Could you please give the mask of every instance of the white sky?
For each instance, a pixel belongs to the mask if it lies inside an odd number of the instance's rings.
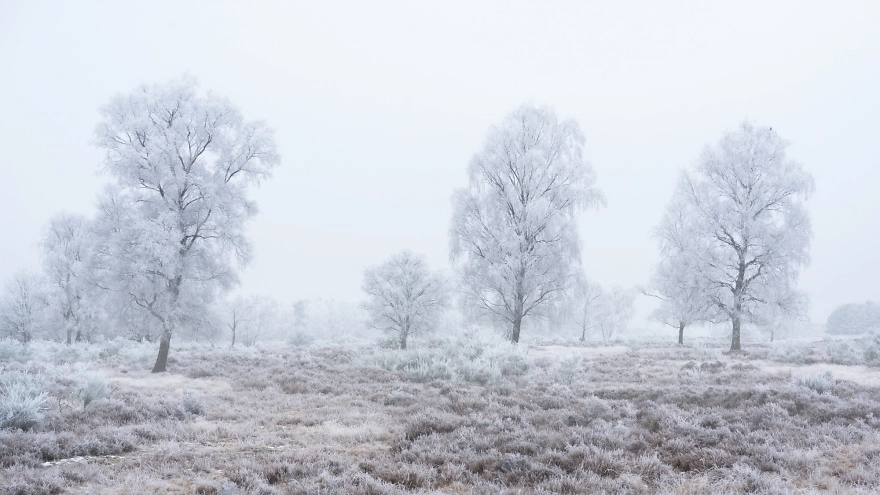
[[[812,319],[822,322],[838,304],[880,298],[880,2],[689,2],[670,7],[663,2],[449,2],[350,3],[314,2],[49,2],[0,0],[0,281],[18,269],[38,267],[37,243],[49,217],[62,210],[92,214],[102,178],[96,174],[100,153],[91,143],[100,105],[143,82],[163,82],[189,72],[207,89],[229,97],[249,119],[264,119],[274,128],[283,161],[273,180],[254,192],[262,211],[252,230],[258,256],[243,276],[245,292],[269,292],[284,300],[306,298],[358,299],[363,269],[406,247],[427,254],[434,267],[447,267],[447,234],[453,190],[466,184],[466,163],[480,147],[488,127],[524,101],[554,105],[560,116],[576,118],[587,137],[587,151],[609,203],[607,209],[585,214],[581,223],[586,273],[603,284],[645,284],[657,255],[650,234],[672,192],[679,168],[690,165],[702,149],[747,117],[771,126],[792,143],[788,153],[814,174],[818,189],[810,205],[815,230],[811,267],[803,274],[801,286],[812,294]]]

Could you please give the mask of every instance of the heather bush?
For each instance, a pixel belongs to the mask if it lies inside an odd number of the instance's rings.
[[[181,399],[181,408],[188,413],[195,415],[203,415],[205,411],[204,406],[194,390],[185,390]]]
[[[561,359],[555,364],[552,370],[552,376],[554,380],[561,384],[570,385],[575,377],[582,372],[583,362],[583,358],[578,355],[572,355]]]
[[[102,347],[98,344],[86,342],[76,342],[69,345],[61,342],[49,341],[34,341],[32,344],[34,351],[33,359],[36,361],[56,363],[54,364],[94,362],[101,358]]]
[[[860,342],[840,340],[831,340],[824,343],[828,362],[835,364],[851,365],[864,363],[865,357],[864,350],[859,348],[859,344],[863,344],[864,341]]]
[[[27,362],[29,360],[31,353],[30,347],[23,343],[15,339],[9,338],[2,338],[0,341],[0,362],[7,361]]]
[[[15,429],[28,430],[39,424],[43,417],[44,412],[48,409],[48,395],[43,391],[39,378],[19,372],[1,372],[0,377],[0,429]]]
[[[807,343],[787,342],[776,342],[770,348],[768,358],[775,361],[794,364],[806,364],[816,360],[815,353],[811,345]]]
[[[148,365],[156,359],[157,346],[151,342],[126,341],[124,345],[120,346],[116,352],[116,356],[125,363],[131,365]]]
[[[385,351],[377,353],[366,360],[366,364],[375,365],[391,371],[403,371],[416,382],[427,382],[435,380],[454,380],[485,385],[498,383],[503,377],[520,376],[526,373],[530,366],[520,348],[507,341],[485,332],[472,332],[454,337],[430,341],[425,348]]]

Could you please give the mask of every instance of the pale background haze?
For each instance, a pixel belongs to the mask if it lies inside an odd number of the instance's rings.
[[[243,291],[271,293],[282,300],[318,298],[359,299],[363,269],[406,247],[426,254],[434,267],[448,268],[447,234],[453,189],[465,185],[468,161],[481,147],[487,128],[524,101],[553,105],[561,117],[577,119],[587,139],[586,152],[608,201],[608,208],[582,216],[583,257],[587,275],[603,284],[644,285],[658,254],[650,235],[671,195],[679,170],[746,117],[773,128],[792,143],[788,155],[802,162],[816,179],[817,191],[810,204],[814,231],[811,267],[803,273],[801,287],[812,295],[811,319],[821,323],[838,304],[880,299],[880,2],[701,2],[679,2],[673,7],[652,2],[442,2],[350,2],[45,2],[0,0],[0,280],[5,280],[18,268],[38,268],[38,242],[47,220],[61,209],[91,215],[104,177],[97,174],[101,153],[91,144],[99,108],[116,93],[190,74],[206,89],[230,98],[249,119],[265,119],[275,130],[282,162],[273,179],[253,192],[262,212],[252,226],[256,260],[243,274]],[[635,325],[642,327],[651,303],[642,299]]]

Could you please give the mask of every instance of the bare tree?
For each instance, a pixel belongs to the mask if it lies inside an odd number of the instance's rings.
[[[248,187],[268,177],[272,169],[279,162],[271,132],[262,122],[246,122],[237,108],[223,98],[201,94],[193,80],[183,79],[162,85],[142,86],[131,94],[118,96],[102,109],[103,121],[96,130],[97,142],[106,151],[105,168],[115,181],[101,202],[100,223],[103,243],[99,251],[106,286],[154,319],[162,328],[159,350],[153,372],[165,372],[171,337],[177,327],[199,319],[218,295],[238,283],[237,268],[250,260],[251,252],[244,225],[256,214],[256,205],[248,197]]]
[[[252,301],[240,295],[226,303],[226,324],[230,331],[230,347],[234,347],[240,330],[250,313]]]
[[[451,257],[457,267],[466,301],[483,314],[499,319],[510,325],[510,339],[519,342],[523,319],[538,314],[563,297],[572,287],[580,267],[580,245],[576,221],[578,211],[604,203],[604,199],[596,188],[593,170],[583,157],[584,136],[574,120],[559,122],[552,108],[525,105],[507,116],[499,126],[490,129],[482,151],[473,157],[469,169],[469,187],[456,192],[450,237]]]
[[[573,299],[573,312],[574,320],[581,330],[580,341],[585,341],[588,333],[598,329],[602,321],[604,310],[603,305],[606,295],[600,284],[584,279],[578,283]]]
[[[731,350],[741,350],[741,325],[745,322],[757,322],[763,307],[769,304],[785,305],[799,298],[792,297],[801,267],[807,265],[811,230],[805,203],[814,189],[813,177],[798,163],[787,158],[784,151],[788,145],[772,128],[756,126],[746,120],[736,132],[727,133],[716,146],[706,148],[693,171],[683,173],[670,209],[679,209],[686,220],[680,240],[683,251],[693,265],[700,286],[722,318],[732,324]]]
[[[414,334],[426,331],[434,324],[439,313],[446,304],[446,289],[442,277],[429,271],[425,257],[405,250],[379,265],[365,270],[363,288],[368,297],[363,306],[369,314],[373,326],[394,334],[401,349],[406,349],[409,337]]]
[[[266,295],[253,294],[248,296],[239,295],[226,303],[226,325],[231,333],[231,346],[235,345],[237,339],[248,348],[255,345],[258,340],[268,337],[278,337],[278,327],[279,305],[273,297]]]

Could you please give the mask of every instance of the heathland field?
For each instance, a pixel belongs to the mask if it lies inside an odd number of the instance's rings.
[[[430,493],[672,493],[880,493],[880,372],[872,346],[862,340],[747,345],[741,353],[723,353],[726,343],[706,340],[682,346],[654,342],[601,344],[532,343],[515,346],[484,335],[474,334],[426,343],[414,350],[384,350],[373,344],[323,344],[225,348],[174,343],[167,373],[148,373],[156,347],[117,341],[88,345],[0,343],[5,428],[0,433],[0,493],[365,494]]]

